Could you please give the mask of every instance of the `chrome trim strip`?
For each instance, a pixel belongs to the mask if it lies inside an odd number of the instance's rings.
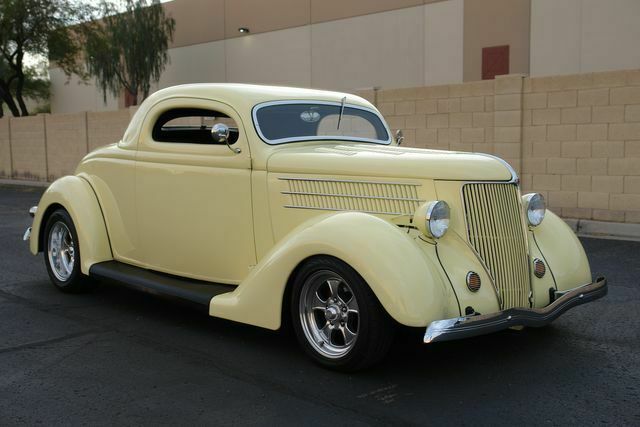
[[[383,140],[354,137],[346,137],[337,135],[331,136],[319,136],[293,137],[271,140],[265,137],[260,128],[257,118],[257,112],[262,108],[274,105],[303,104],[329,105],[341,107],[342,103],[338,102],[314,100],[313,98],[306,100],[284,100],[264,102],[256,105],[252,108],[252,116],[254,127],[260,138],[266,143],[270,145],[276,145],[293,142],[332,140],[356,142],[364,142],[373,143],[381,145],[390,145],[392,141],[391,131],[383,117],[377,110],[353,104],[345,104],[346,107],[366,111],[372,113],[377,116],[383,125],[386,131],[388,136],[387,140]]]
[[[341,212],[355,212],[372,214],[385,215],[402,216],[406,216],[413,215],[413,213],[386,212],[378,211],[357,210],[351,209],[329,208],[317,207],[307,206],[289,205],[285,205],[282,207],[287,208],[303,209],[312,210],[332,211]]]
[[[306,195],[310,196],[331,197],[355,198],[360,199],[368,199],[383,200],[400,201],[425,202],[425,200],[410,198],[384,197],[386,196],[367,196],[363,195],[343,194],[321,193],[308,192],[288,191],[282,191],[281,194],[290,195]]]
[[[324,178],[314,178],[292,177],[278,177],[279,180],[296,181],[328,182],[343,183],[375,184],[388,185],[405,185],[417,187],[421,186],[421,183],[403,182],[393,182],[377,181],[355,180],[351,180]]]
[[[512,183],[519,184],[520,180],[516,172],[513,168],[508,162],[501,158],[497,156],[485,153],[474,152],[473,155],[474,154],[491,158],[501,163],[507,168],[510,173],[512,177],[510,181],[507,182]]]

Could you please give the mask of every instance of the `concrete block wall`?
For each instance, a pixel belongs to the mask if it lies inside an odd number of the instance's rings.
[[[48,170],[47,180],[51,181],[58,177],[68,175],[73,173],[78,163],[87,153],[87,148],[88,142],[87,138],[86,113],[77,113],[73,114],[44,115],[46,130],[47,158]]]
[[[619,71],[535,78],[518,75],[501,76],[495,80],[434,87],[377,90],[375,94],[363,93],[369,99],[373,99],[393,130],[403,129],[406,145],[425,148],[482,152],[496,155],[508,161],[521,176],[523,192],[540,192],[546,197],[550,208],[566,218],[633,223],[640,223],[640,70]]]
[[[640,70],[621,71],[535,78],[518,75],[501,76],[494,80],[428,87],[356,91],[377,105],[393,130],[403,129],[406,146],[450,150],[484,152],[499,156],[508,161],[521,176],[523,192],[537,191],[545,195],[551,209],[566,218],[633,223],[640,223]],[[135,109],[115,111],[0,119],[0,177],[31,180],[49,181],[72,172],[83,155],[97,147],[119,141]]]
[[[10,119],[9,126],[9,130],[11,138],[11,145],[12,167],[11,174],[12,178],[41,181],[46,181],[48,176],[45,122],[43,114],[39,116],[27,117],[16,119]]]
[[[101,146],[120,141],[135,110],[131,108],[117,111],[101,112],[85,112],[70,114],[41,114],[36,116],[0,119],[0,177],[33,181],[52,181],[62,176],[72,174],[80,160],[90,151]]]
[[[540,78],[524,79],[523,94],[523,191],[535,190],[545,194],[550,206],[564,217],[605,221],[640,223],[640,113],[640,70],[632,70]]]

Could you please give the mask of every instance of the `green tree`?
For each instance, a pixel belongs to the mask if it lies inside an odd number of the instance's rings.
[[[45,63],[40,63],[33,66],[25,67],[24,72],[25,78],[23,90],[23,94],[25,98],[38,101],[46,101],[45,105],[40,107],[37,112],[49,109],[47,107],[50,94],[50,83],[47,70]],[[12,97],[10,94],[16,92],[17,81],[15,78],[10,81],[6,82],[0,77],[0,119],[4,116],[3,104],[6,103],[9,109],[14,116],[19,116],[20,112]],[[0,76],[5,75],[2,68],[7,66],[0,61]]]
[[[175,20],[165,15],[162,5],[156,0],[149,2],[145,0],[127,0],[125,10],[117,13],[109,4],[103,3],[103,18],[86,26],[87,34],[85,60],[88,74],[94,78],[106,101],[107,92],[117,97],[124,88],[132,97],[134,106],[138,104],[138,94],[142,95],[143,99],[149,95],[151,83],[159,80],[162,72],[169,61],[167,50],[175,30]]]
[[[83,76],[84,72],[81,61],[77,61],[83,44],[82,38],[72,25],[90,17],[91,7],[72,0],[1,0],[0,5],[0,54],[2,58],[0,62],[0,96],[15,116],[29,114],[25,101],[25,93],[28,89],[29,71],[24,59],[26,55],[49,58],[68,75],[74,73]]]

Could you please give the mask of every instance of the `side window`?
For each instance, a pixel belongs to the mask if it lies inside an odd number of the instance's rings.
[[[212,110],[192,108],[179,108],[166,111],[160,115],[153,126],[152,135],[153,140],[159,142],[197,144],[219,144],[213,141],[211,134],[212,126],[218,123],[222,123],[228,126],[230,131],[229,140],[229,144],[233,144],[238,141],[239,134],[238,127],[234,120],[223,113]]]

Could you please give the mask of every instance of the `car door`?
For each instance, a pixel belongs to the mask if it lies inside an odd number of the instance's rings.
[[[141,259],[147,268],[176,275],[221,283],[239,283],[255,263],[255,254],[251,208],[251,163],[249,147],[241,120],[237,112],[228,105],[210,100],[190,98],[174,98],[162,101],[150,109],[142,128],[136,160],[136,173],[135,188]],[[237,129],[230,139],[233,150],[225,144],[214,143],[210,130],[215,123],[235,124]]]

